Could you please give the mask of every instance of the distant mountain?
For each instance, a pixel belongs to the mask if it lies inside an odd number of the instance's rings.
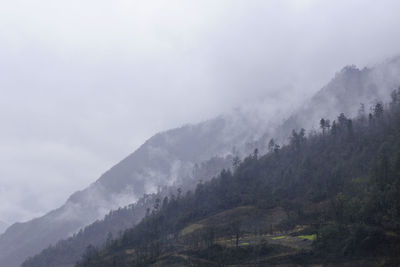
[[[6,223],[2,221],[0,221],[0,234],[2,234],[6,229],[9,225]]]
[[[360,109],[362,103],[366,113],[370,113],[370,109],[377,101],[388,102],[391,92],[400,86],[400,56],[386,61],[373,67],[360,69],[355,66],[347,66],[337,73],[334,78],[299,109],[292,114],[281,126],[277,128],[273,135],[283,142],[285,142],[293,129],[299,130],[302,127],[309,130],[315,129],[319,130],[319,122],[321,118],[330,119],[331,123],[339,113],[343,113],[347,116],[352,117],[356,116]]]
[[[63,206],[41,217],[25,223],[13,224],[0,238],[0,266],[17,266],[26,258],[39,252],[50,244],[54,244],[60,239],[68,237],[83,227],[103,217],[108,211],[132,203],[146,193],[156,192],[157,188],[175,184],[185,184],[193,174],[195,166],[210,159],[214,156],[243,155],[250,153],[254,148],[259,148],[261,152],[265,152],[267,143],[272,136],[281,143],[285,143],[292,130],[302,127],[308,129],[317,128],[321,116],[332,119],[342,112],[349,116],[356,114],[361,102],[368,107],[371,102],[386,99],[391,91],[400,85],[400,58],[394,58],[374,67],[360,70],[355,67],[346,67],[341,71],[321,90],[290,117],[282,122],[281,126],[273,129],[258,117],[239,111],[198,124],[185,126],[157,134],[144,143],[141,147],[101,176],[97,181],[87,188],[72,195]]]

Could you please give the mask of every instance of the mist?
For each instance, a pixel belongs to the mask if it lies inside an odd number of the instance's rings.
[[[354,64],[360,67],[372,65],[399,53],[400,33],[398,10],[400,5],[398,1],[319,1],[131,1],[44,1],[17,1],[2,1],[0,13],[0,117],[2,124],[0,135],[0,220],[10,223],[27,220],[40,215],[62,204],[70,194],[92,183],[105,171],[157,132],[185,124],[203,121],[241,106],[261,106],[267,116],[300,104],[329,81],[331,77],[345,65]]]

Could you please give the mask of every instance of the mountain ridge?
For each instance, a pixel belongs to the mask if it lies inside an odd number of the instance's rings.
[[[65,204],[41,217],[37,218],[25,223],[17,223],[8,228],[6,232],[0,236],[0,265],[10,267],[19,265],[23,261],[23,257],[29,257],[39,252],[43,249],[61,239],[70,236],[81,228],[103,217],[111,210],[132,203],[144,194],[154,192],[161,186],[182,182],[187,177],[192,175],[195,164],[199,164],[203,161],[214,156],[229,154],[234,146],[253,139],[253,133],[248,129],[254,129],[261,126],[249,126],[250,121],[246,121],[244,117],[226,116],[194,125],[188,125],[154,135],[135,151],[103,174],[98,180],[85,189],[74,193],[68,199]],[[191,145],[187,144],[192,140],[196,140]],[[191,150],[187,150],[189,146]]]
[[[371,113],[363,113],[354,118],[348,118],[342,112],[330,129],[322,129],[317,133],[306,136],[304,132],[293,132],[289,143],[260,157],[255,150],[232,170],[223,170],[218,176],[203,184],[199,184],[195,190],[178,199],[164,199],[162,207],[145,217],[139,224],[129,229],[120,237],[108,243],[104,249],[88,249],[76,267],[131,266],[223,266],[227,265],[254,266],[295,266],[299,265],[356,266],[398,266],[400,259],[398,252],[400,245],[400,89],[393,91],[391,103],[376,103]]]
[[[185,126],[157,134],[147,141],[133,153],[128,156],[105,173],[89,187],[71,195],[66,204],[43,217],[24,224],[13,225],[7,232],[0,236],[0,263],[6,263],[9,267],[16,266],[22,261],[21,256],[28,257],[38,253],[42,249],[55,242],[72,234],[82,227],[104,216],[108,211],[133,202],[143,193],[154,191],[160,186],[182,182],[190,175],[196,163],[200,163],[216,154],[225,155],[231,153],[234,148],[243,154],[247,154],[255,148],[259,148],[261,152],[265,152],[269,138],[278,136],[279,143],[285,143],[292,130],[301,127],[303,121],[306,128],[318,127],[319,116],[330,118],[340,112],[338,105],[330,100],[343,98],[347,97],[340,94],[334,95],[336,88],[347,87],[355,92],[352,97],[348,97],[348,102],[342,102],[352,107],[349,113],[355,113],[354,103],[369,101],[387,93],[393,89],[394,85],[398,86],[400,74],[400,59],[398,58],[388,63],[384,63],[371,69],[359,70],[353,67],[345,68],[335,76],[329,84],[319,91],[325,94],[325,98],[313,98],[302,108],[275,130],[263,135],[261,133],[271,129],[259,122],[254,122],[240,114],[236,116],[221,117],[198,124]],[[57,219],[63,219],[59,225],[50,231],[43,226],[50,221],[54,224]],[[42,228],[48,232],[34,237],[27,244],[24,239],[33,233],[39,233]],[[319,114],[320,106],[312,107],[319,101],[324,102],[319,104],[328,109],[327,113]],[[369,95],[368,86],[372,84],[383,92],[372,91],[373,95]],[[38,244],[37,239],[43,240],[43,236],[50,236],[53,232],[55,235]],[[377,86],[384,80],[387,86]],[[74,216],[76,220],[68,220]],[[354,100],[354,95],[360,98]],[[149,178],[154,182],[147,182]],[[93,205],[94,200],[99,203]]]

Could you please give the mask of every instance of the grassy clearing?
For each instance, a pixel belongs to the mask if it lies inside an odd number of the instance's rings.
[[[273,237],[270,239],[276,240],[285,239],[288,237],[286,236],[278,236],[277,237]]]
[[[316,234],[311,234],[313,235],[302,235],[298,236],[298,238],[310,240],[312,241],[316,239]]]
[[[197,230],[202,228],[204,226],[200,224],[192,224],[188,226],[181,231],[181,235],[183,236],[191,233]]]

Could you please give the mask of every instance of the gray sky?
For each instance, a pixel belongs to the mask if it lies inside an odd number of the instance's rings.
[[[62,0],[12,1],[0,0],[0,219],[9,223],[38,216],[62,204],[72,192],[85,187],[156,132],[186,123],[204,120],[239,105],[261,100],[271,108],[297,102],[318,89],[346,64],[366,65],[378,62],[400,53],[400,1],[352,0],[312,1],[203,0],[194,1]]]

